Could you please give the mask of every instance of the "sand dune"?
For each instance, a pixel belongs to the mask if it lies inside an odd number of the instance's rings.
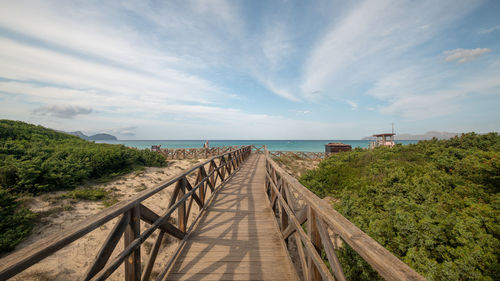
[[[74,242],[14,277],[13,280],[34,280],[38,281],[53,280],[80,280],[93,261],[103,242],[113,227],[118,218],[116,218]],[[85,201],[77,201],[69,199],[61,199],[62,192],[55,192],[30,199],[29,205],[32,210],[41,214],[41,220],[35,227],[30,237],[15,249],[20,249],[39,240],[39,239],[60,231],[66,230],[72,224],[96,214],[107,207],[101,202]],[[180,174],[185,170],[204,160],[170,160],[168,167],[156,168],[148,168],[144,171],[135,172],[122,176],[111,182],[95,185],[111,191],[111,196],[119,201],[131,198],[139,192],[155,186]],[[174,186],[174,185],[145,200],[144,204],[160,215],[165,212]],[[166,262],[169,255],[176,247],[178,243],[175,238],[165,235],[165,240],[162,244],[153,275],[158,274],[159,268]],[[146,240],[141,248],[141,258],[144,264],[149,255],[152,246],[158,234],[158,230]],[[123,265],[108,280],[123,280]],[[194,219],[200,211],[194,205],[191,212],[190,220]],[[123,247],[123,242],[120,242],[112,255],[111,260]],[[141,231],[147,225],[141,222]]]

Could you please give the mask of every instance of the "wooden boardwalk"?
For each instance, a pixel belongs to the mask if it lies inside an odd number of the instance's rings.
[[[269,201],[265,192],[265,156],[254,153],[242,166],[240,170],[219,191],[205,213],[200,219],[168,274],[166,280],[297,280],[296,273],[292,266],[275,218],[270,207]]]
[[[246,146],[211,158],[168,181],[141,192],[134,197],[116,204],[89,218],[76,223],[66,231],[48,236],[0,260],[0,281],[7,280],[80,238],[114,219],[119,217],[93,260],[89,259],[88,269],[82,280],[102,281],[107,279],[123,264],[125,281],[168,280],[299,280],[289,255],[294,257],[302,280],[313,281],[326,280],[330,281],[345,280],[342,267],[336,255],[343,245],[348,245],[385,279],[392,281],[425,279],[332,208],[328,203],[319,198],[274,162],[266,147]],[[155,270],[156,260],[166,234],[182,241],[157,276],[150,276]],[[156,214],[147,205],[146,199],[168,188],[173,188],[166,213]],[[154,232],[159,232],[147,262],[142,263],[141,247]],[[187,226],[192,203],[205,210]],[[124,243],[123,250],[111,256],[120,240]],[[206,197],[209,188],[218,192]],[[169,219],[176,213],[178,218],[175,223]],[[196,174],[196,181],[189,180]],[[141,220],[147,223],[141,227]],[[289,249],[285,245],[286,239]]]

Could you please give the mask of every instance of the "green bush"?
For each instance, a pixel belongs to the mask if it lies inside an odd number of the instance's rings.
[[[147,150],[140,150],[128,148],[122,145],[100,144],[86,141],[75,136],[57,132],[49,129],[21,122],[6,120],[0,120],[0,184],[12,192],[19,193],[28,192],[34,194],[63,189],[72,189],[85,180],[99,178],[131,171],[136,166],[161,166],[165,164],[165,159],[157,153]]]
[[[499,250],[500,246],[500,136],[496,133],[481,135],[470,133],[447,140],[421,141],[417,144],[405,146],[398,145],[393,148],[379,148],[372,150],[357,149],[351,152],[337,154],[321,162],[319,168],[309,172],[301,178],[301,182],[320,197],[331,196],[341,200],[334,207],[353,223],[429,280],[500,280]],[[350,280],[377,280],[378,276],[352,249],[346,247],[339,251],[339,257]]]
[[[102,188],[79,188],[67,193],[63,195],[62,198],[68,198],[84,200],[97,201],[105,199],[107,199],[110,193],[110,192]]]
[[[19,194],[27,193],[35,195],[56,190],[73,189],[84,181],[105,178],[118,175],[145,166],[165,166],[165,159],[160,154],[147,150],[139,150],[126,147],[122,145],[98,144],[84,140],[74,136],[38,126],[17,121],[5,120],[0,120],[0,186],[3,186],[0,199],[2,219],[0,226],[0,252],[9,251],[25,237],[30,231],[32,213],[16,204],[16,199]],[[105,197],[101,191],[95,190],[90,191],[74,191],[73,196],[78,199],[98,200]]]
[[[32,228],[32,224],[35,214],[23,207],[20,203],[16,201],[16,196],[9,193],[9,191],[0,186],[0,253],[10,251],[30,234]]]

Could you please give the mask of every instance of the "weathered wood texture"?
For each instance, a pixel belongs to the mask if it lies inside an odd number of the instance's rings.
[[[170,280],[293,280],[299,278],[291,263],[289,250],[297,252],[293,255],[297,261],[302,280],[346,280],[335,251],[339,248],[339,237],[360,255],[386,280],[426,280],[307,189],[275,163],[265,147],[247,146],[209,159],[171,180],[141,193],[134,198],[117,204],[86,220],[76,224],[67,231],[50,236],[0,260],[0,280],[6,280],[109,221],[121,215],[82,279],[87,280],[106,280],[121,264],[125,263],[125,279],[133,281],[149,281],[164,235],[170,235],[182,241],[158,276],[155,281]],[[144,200],[169,187],[173,188],[167,211],[160,216],[144,205]],[[142,267],[140,256],[141,244],[156,231],[159,233],[147,263]],[[124,237],[124,249],[110,261],[110,257],[120,238]],[[192,204],[197,204],[201,211],[199,216],[188,224]],[[196,179],[192,184],[186,177],[192,173],[196,173]],[[140,229],[139,219],[147,222],[150,226]],[[320,256],[324,250],[330,268]],[[168,220],[177,213],[176,225]],[[296,247],[287,247],[293,241]],[[210,190],[210,198],[206,196]]]
[[[284,157],[282,156],[298,159],[311,160],[315,160],[324,159],[326,154],[323,152],[315,152],[293,151],[267,151],[267,147],[263,145],[263,146],[258,147],[254,145],[250,146],[252,147],[253,152],[260,154],[264,154],[266,150],[269,156],[280,157]]]
[[[353,249],[379,273],[385,280],[425,280],[425,279],[332,208],[329,204],[319,198],[302,185],[294,178],[288,174],[272,160],[268,151],[264,147],[266,162],[266,193],[272,203],[272,207],[277,216],[277,220],[280,225],[285,240],[293,234],[296,247],[288,247],[291,249],[295,249],[299,264],[303,274],[303,280],[346,280],[336,254],[333,239],[338,236]],[[324,249],[331,269],[326,267],[320,255]]]
[[[207,210],[196,225],[170,270],[163,280],[298,280],[288,255],[277,225],[264,190],[265,174],[265,160],[263,155],[254,154],[243,165],[240,171],[222,187],[220,191],[215,194],[212,203],[207,206]]]
[[[269,151],[269,155],[277,157],[284,157],[282,156],[289,157],[299,159],[311,160],[324,159],[325,157],[325,153],[321,152],[313,152],[293,151]]]
[[[167,159],[200,159],[207,158],[219,155],[234,150],[241,148],[237,146],[225,146],[223,147],[201,148],[188,148],[160,149],[154,150],[162,155]]]
[[[206,158],[221,154],[231,150],[240,148],[236,146],[227,146],[223,147],[203,148],[186,148],[166,149],[162,149],[154,150],[164,156],[167,159],[199,159]],[[269,151],[269,154],[276,157],[280,157],[284,156],[298,159],[311,160],[325,159],[325,152],[315,152],[293,151]],[[264,146],[257,147],[259,146],[251,145],[252,149],[255,153],[260,154],[264,154]]]
[[[86,220],[79,222],[68,228],[69,230],[49,236],[0,260],[0,280],[5,280],[15,275],[111,220],[121,215],[122,217],[111,231],[82,280],[105,280],[125,261],[125,280],[137,281],[141,280],[141,266],[140,252],[141,244],[158,229],[162,233],[159,237],[167,234],[182,240],[186,235],[187,224],[190,213],[191,205],[194,200],[203,209],[207,188],[213,191],[223,185],[250,155],[251,147],[247,146],[212,158],[198,165],[169,181],[140,193],[135,197],[129,200],[121,202]],[[165,214],[159,215],[143,205],[143,201],[169,187],[174,188]],[[157,250],[150,255],[142,280],[148,280],[156,258]],[[124,239],[124,249],[113,260],[109,261],[111,255],[122,235]],[[173,225],[168,221],[174,212],[178,213],[177,225]],[[191,184],[186,177],[192,173],[197,173],[196,183]],[[147,228],[141,231],[139,222],[142,219],[151,225]],[[162,239],[158,239],[155,248],[159,247]],[[208,164],[209,172],[204,169]],[[212,198],[215,193],[211,193]]]

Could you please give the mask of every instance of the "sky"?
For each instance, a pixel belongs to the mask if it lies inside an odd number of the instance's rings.
[[[221,0],[191,1],[50,1],[0,0],[0,119],[20,120],[64,131],[81,131],[87,134],[110,133],[121,139],[357,139],[377,133],[390,132],[393,122],[397,133],[421,134],[428,131],[471,132],[483,133],[500,130],[500,1],[458,0],[288,1],[225,1]]]

